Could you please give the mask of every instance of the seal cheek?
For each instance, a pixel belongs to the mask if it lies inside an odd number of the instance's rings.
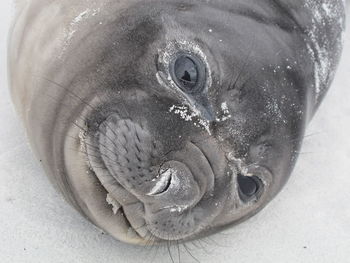
[[[267,142],[264,142],[257,145],[252,145],[249,149],[249,156],[254,159],[265,159],[269,157],[269,150],[271,149],[272,145]]]
[[[155,165],[161,153],[161,149],[145,128],[129,119],[121,119],[115,115],[111,115],[105,122],[100,125],[100,129],[98,135],[98,153],[101,157],[104,164],[114,179],[119,182],[122,186],[136,196],[143,196],[150,191],[156,182],[152,181],[160,168]]]

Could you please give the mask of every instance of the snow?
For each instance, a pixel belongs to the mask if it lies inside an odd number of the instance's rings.
[[[329,52],[329,46],[331,45],[327,39],[321,39],[324,41],[320,41],[320,37],[322,28],[329,22],[333,22],[334,20],[338,20],[339,25],[342,26],[344,21],[338,18],[338,11],[336,1],[332,0],[324,0],[322,5],[319,4],[319,1],[311,0],[307,0],[305,3],[305,7],[313,10],[312,24],[308,34],[312,44],[308,44],[308,50],[310,55],[315,62],[314,74],[315,76],[315,83],[316,101],[323,92],[323,88],[321,83],[327,83],[334,73],[334,72],[329,71],[333,64],[333,56]],[[341,38],[337,45],[342,45],[342,40]]]
[[[201,126],[209,133],[207,134],[211,135],[211,133],[208,121],[201,118],[200,112],[196,109],[190,109],[188,106],[184,105],[174,105],[170,107],[169,112],[172,112],[178,115],[182,119],[186,121],[190,121],[193,122],[193,125],[199,127],[197,126]]]
[[[106,198],[106,202],[110,205],[112,206],[112,210],[114,214],[117,214],[118,210],[122,207],[121,206],[110,194],[107,194]]]

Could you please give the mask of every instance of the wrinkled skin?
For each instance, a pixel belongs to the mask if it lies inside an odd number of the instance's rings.
[[[314,10],[322,10],[321,5],[310,1],[309,7],[296,0],[179,1],[101,1],[97,4],[89,1],[49,1],[33,0],[19,6],[19,11],[13,27],[9,49],[11,89],[15,105],[23,120],[34,151],[43,164],[50,178],[72,205],[92,222],[120,240],[131,243],[160,242],[168,240],[183,241],[198,238],[249,218],[263,208],[281,189],[289,177],[297,158],[306,126],[330,85],[340,54],[344,11],[341,1],[332,1],[333,13],[322,20],[314,20]],[[185,92],[173,81],[169,68],[179,52],[187,52],[198,58],[206,74],[201,91]],[[318,71],[321,59],[326,59],[327,65],[321,79]],[[316,30],[322,21],[326,21],[321,29]]]

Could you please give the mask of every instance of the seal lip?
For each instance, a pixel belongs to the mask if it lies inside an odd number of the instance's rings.
[[[175,54],[173,58],[169,64],[169,69],[170,75],[173,80],[178,87],[184,92],[192,95],[200,93],[205,89],[207,71],[205,63],[197,56],[196,56],[189,52],[184,51],[180,51]],[[189,89],[185,88],[183,84],[181,82],[177,77],[175,71],[175,66],[176,62],[181,58],[187,58],[191,60],[196,66],[197,71],[198,75],[198,79],[196,84],[193,88]]]

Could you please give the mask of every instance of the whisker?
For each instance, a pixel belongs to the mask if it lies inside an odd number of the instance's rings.
[[[176,263],[175,262],[172,255],[170,247],[170,241],[169,240],[165,243],[167,244],[167,248],[170,258],[172,262],[172,263]]]
[[[192,258],[197,262],[200,263],[200,261],[195,257],[193,255],[189,250],[185,243],[182,244],[185,249],[187,252],[191,257]]]
[[[92,110],[96,110],[96,108],[94,107],[79,96],[72,91],[60,84],[54,81],[42,76],[37,76],[44,80],[61,88],[68,92],[68,93],[81,102],[92,109]]]
[[[178,255],[178,262],[180,263],[181,261],[181,255],[179,242],[180,241],[176,240],[176,243]]]
[[[311,154],[315,154],[315,152],[295,152],[298,153],[300,155],[306,155]]]

